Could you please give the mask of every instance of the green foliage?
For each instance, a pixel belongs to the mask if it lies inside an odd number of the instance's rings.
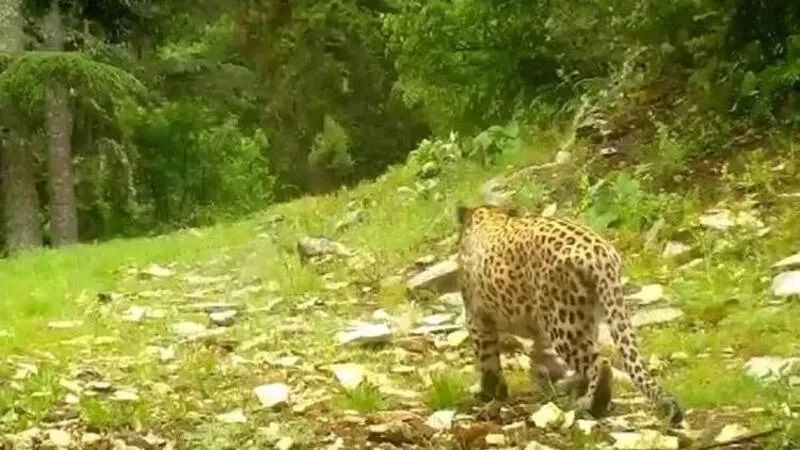
[[[520,138],[520,126],[516,121],[512,121],[507,125],[503,127],[499,126],[493,126],[478,134],[472,141],[473,148],[471,152],[471,156],[479,158],[485,165],[490,165],[494,163],[500,155],[506,152],[516,152],[520,149],[522,142]]]
[[[75,91],[73,97],[101,109],[103,105],[113,107],[104,110],[105,113],[112,112],[114,107],[119,105],[119,101],[129,96],[142,94],[145,89],[138,79],[123,70],[113,66],[93,60],[82,53],[74,52],[27,52],[13,60],[0,75],[0,95],[12,98],[16,103],[34,117],[40,116],[43,112],[45,91],[48,85],[53,82],[63,83]]]
[[[349,136],[344,128],[331,117],[326,115],[324,119],[323,129],[315,138],[312,149],[308,157],[309,165],[314,168],[322,169],[343,178],[352,171],[354,163],[348,152],[351,144]]]
[[[585,222],[591,227],[599,231],[603,231],[612,227],[636,231],[640,231],[647,228],[655,219],[663,214],[665,207],[666,197],[650,193],[644,190],[640,181],[627,172],[620,172],[590,185],[587,177],[582,178],[579,185],[582,195],[580,208]]]
[[[449,371],[432,375],[431,384],[427,396],[427,403],[433,410],[437,410],[455,408],[460,405],[465,401],[469,399],[469,382],[464,373]]]

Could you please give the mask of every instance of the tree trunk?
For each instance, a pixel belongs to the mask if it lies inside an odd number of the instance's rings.
[[[49,145],[48,176],[50,200],[50,231],[53,245],[57,247],[71,244],[77,242],[78,234],[77,208],[75,194],[71,140],[72,120],[69,107],[69,92],[67,87],[58,80],[49,80],[45,95],[46,123]],[[58,7],[58,2],[54,2],[44,24],[46,38],[52,51],[63,51],[64,32]]]
[[[39,202],[35,184],[35,168],[33,152],[24,146],[17,121],[13,120],[15,115],[9,105],[0,105],[3,115],[0,125],[2,132],[0,136],[0,189],[2,193],[3,229],[5,233],[6,248],[11,253],[42,246],[42,237],[38,215]],[[0,38],[0,52],[11,54],[21,53],[24,49],[24,41],[23,22],[21,12],[22,0],[0,0]]]
[[[35,187],[35,167],[32,152],[21,145],[21,141],[17,139],[6,139],[0,147],[0,180],[2,181],[3,207],[5,218],[5,228],[6,248],[11,253],[15,253],[25,250],[42,246],[42,237],[38,213],[39,207],[37,193]]]

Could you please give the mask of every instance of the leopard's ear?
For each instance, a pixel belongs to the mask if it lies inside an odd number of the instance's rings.
[[[456,216],[459,224],[463,226],[466,222],[471,211],[469,207],[459,204],[456,208]]]

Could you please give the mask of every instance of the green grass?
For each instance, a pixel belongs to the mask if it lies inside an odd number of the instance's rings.
[[[339,346],[333,336],[355,318],[368,319],[374,310],[382,307],[397,317],[415,317],[428,312],[437,299],[424,296],[410,303],[403,285],[381,286],[383,278],[401,275],[422,254],[449,255],[455,248],[436,244],[455,232],[454,205],[479,202],[481,183],[511,167],[552,158],[558,137],[546,136],[519,153],[505,155],[493,168],[460,161],[446,168],[432,192],[416,196],[397,188],[415,186],[414,166],[397,167],[380,179],[322,197],[310,197],[279,205],[242,222],[151,238],[124,240],[26,254],[0,262],[0,331],[0,377],[7,380],[15,371],[14,358],[36,363],[39,374],[0,387],[0,429],[18,431],[37,424],[48,414],[64,406],[61,379],[75,380],[83,369],[92,368],[114,384],[135,386],[141,399],[131,404],[113,403],[101,396],[83,399],[77,409],[83,423],[104,431],[142,426],[205,449],[214,442],[263,443],[258,430],[279,421],[313,449],[313,432],[330,430],[337,411],[356,410],[367,416],[386,409],[406,409],[408,400],[384,394],[369,382],[347,393],[341,390],[324,367],[335,362],[356,362],[388,377],[395,387],[419,392],[417,407],[431,409],[466,408],[474,375],[461,369],[472,364],[470,349],[426,351],[423,355],[397,353],[393,347],[373,349]],[[797,389],[755,381],[744,375],[743,362],[758,355],[798,355],[800,343],[794,320],[800,312],[797,302],[769,307],[771,263],[798,250],[800,214],[794,205],[774,195],[798,189],[797,177],[781,176],[732,161],[732,175],[700,190],[696,185],[670,196],[643,182],[635,196],[646,201],[609,201],[602,212],[585,208],[593,201],[579,184],[585,174],[579,165],[569,165],[550,175],[518,180],[519,202],[537,208],[556,200],[559,215],[576,216],[609,212],[626,219],[605,232],[624,250],[627,274],[634,283],[660,282],[666,286],[670,302],[687,312],[682,321],[642,331],[640,340],[647,356],[654,354],[664,360],[677,351],[689,354],[686,361],[670,362],[660,377],[688,408],[713,411],[724,406],[777,408],[800,402]],[[771,232],[762,238],[700,230],[692,225],[711,199],[740,200],[742,183],[763,200]],[[177,344],[169,325],[180,319],[206,323],[205,315],[182,309],[197,297],[205,301],[243,302],[247,310],[225,336],[195,344]],[[303,265],[295,252],[298,237],[324,234],[356,250],[354,259],[318,265]],[[304,412],[263,410],[250,391],[256,385],[283,380],[314,405]],[[660,250],[667,239],[681,239],[705,261],[690,271],[678,272],[679,263],[662,259]],[[162,310],[166,316],[131,324],[118,319],[132,304]],[[153,263],[169,266],[176,274],[162,279],[142,279],[127,272]],[[337,232],[336,225],[353,205],[362,205],[368,213],[365,222]],[[665,216],[666,226],[650,249],[642,246],[654,212]],[[241,407],[249,417],[246,424],[217,424],[214,416]],[[173,345],[176,360],[161,362],[149,355],[147,347]],[[229,275],[229,281],[195,286],[184,278],[188,275]],[[83,326],[55,331],[46,327],[50,320],[83,320]],[[755,426],[786,422],[778,416],[750,418],[743,414],[741,420]],[[124,293],[123,298],[104,305],[97,301],[98,292]],[[514,392],[529,377],[520,371],[508,373]],[[273,361],[289,353],[298,357],[297,365],[285,368]],[[420,373],[397,375],[390,372],[398,364],[419,368]],[[790,174],[800,172],[792,153],[783,153]],[[435,363],[431,385],[426,389],[422,374]],[[723,237],[733,244],[726,250],[713,250]],[[346,280],[347,286],[331,291],[326,284]],[[256,338],[261,342],[246,351],[241,345]]]

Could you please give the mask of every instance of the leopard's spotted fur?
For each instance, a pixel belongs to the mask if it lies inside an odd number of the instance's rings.
[[[560,219],[521,215],[512,210],[492,206],[460,207],[457,214],[461,225],[459,256],[462,289],[469,330],[481,379],[481,394],[484,399],[504,399],[509,394],[499,361],[498,332],[533,338],[535,343],[533,361],[541,360],[544,349],[553,348],[583,381],[578,405],[596,416],[606,413],[611,399],[611,370],[607,359],[600,356],[596,345],[599,321],[607,320],[612,337],[624,361],[624,367],[638,388],[652,401],[663,408],[674,426],[682,421],[683,413],[676,400],[661,389],[644,365],[623,300],[620,255],[612,245],[586,226]]]

